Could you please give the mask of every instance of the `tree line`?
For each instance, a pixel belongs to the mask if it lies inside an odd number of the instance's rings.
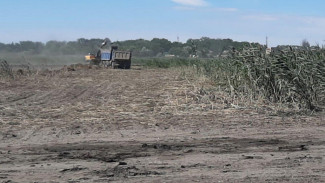
[[[258,43],[240,42],[234,41],[231,39],[214,39],[206,37],[203,37],[199,39],[188,39],[185,43],[177,42],[172,42],[166,39],[155,38],[151,40],[140,39],[121,41],[117,41],[111,44],[118,45],[120,50],[125,50],[132,51],[134,57],[139,57],[189,57],[212,58],[221,55],[223,51],[228,49],[231,47],[240,50],[245,47],[251,45],[256,46],[260,45]],[[12,43],[8,44],[0,43],[0,53],[8,52],[13,53],[23,52],[27,54],[57,54],[68,55],[96,53],[104,39],[89,39],[81,38],[74,41],[49,41],[45,43],[29,41],[21,41],[17,43]]]

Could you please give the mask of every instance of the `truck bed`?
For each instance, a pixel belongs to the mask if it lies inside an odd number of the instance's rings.
[[[131,52],[127,51],[113,51],[113,60],[131,60]]]

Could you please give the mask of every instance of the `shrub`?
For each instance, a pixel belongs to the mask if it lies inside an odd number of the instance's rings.
[[[5,77],[14,78],[14,76],[13,71],[11,67],[6,60],[0,59],[0,75],[1,77]]]

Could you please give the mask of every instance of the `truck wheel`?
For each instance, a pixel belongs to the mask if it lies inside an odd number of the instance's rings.
[[[130,69],[131,67],[131,61],[127,61],[126,63],[125,61],[125,67],[123,68],[127,69]]]
[[[101,67],[104,67],[105,65],[103,61],[101,61],[101,63],[100,61],[98,65]]]
[[[108,61],[102,61],[102,65],[104,68],[108,67]]]

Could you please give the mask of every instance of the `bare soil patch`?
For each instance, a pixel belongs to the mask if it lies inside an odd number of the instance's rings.
[[[324,114],[304,115],[277,115],[264,106],[259,109],[234,107],[225,102],[223,96],[213,96],[213,100],[205,100],[205,96],[200,94],[192,83],[181,78],[178,70],[152,69],[117,70],[75,65],[56,71],[41,72],[36,75],[16,78],[15,80],[0,80],[0,182],[144,182],[325,182],[325,125]]]

